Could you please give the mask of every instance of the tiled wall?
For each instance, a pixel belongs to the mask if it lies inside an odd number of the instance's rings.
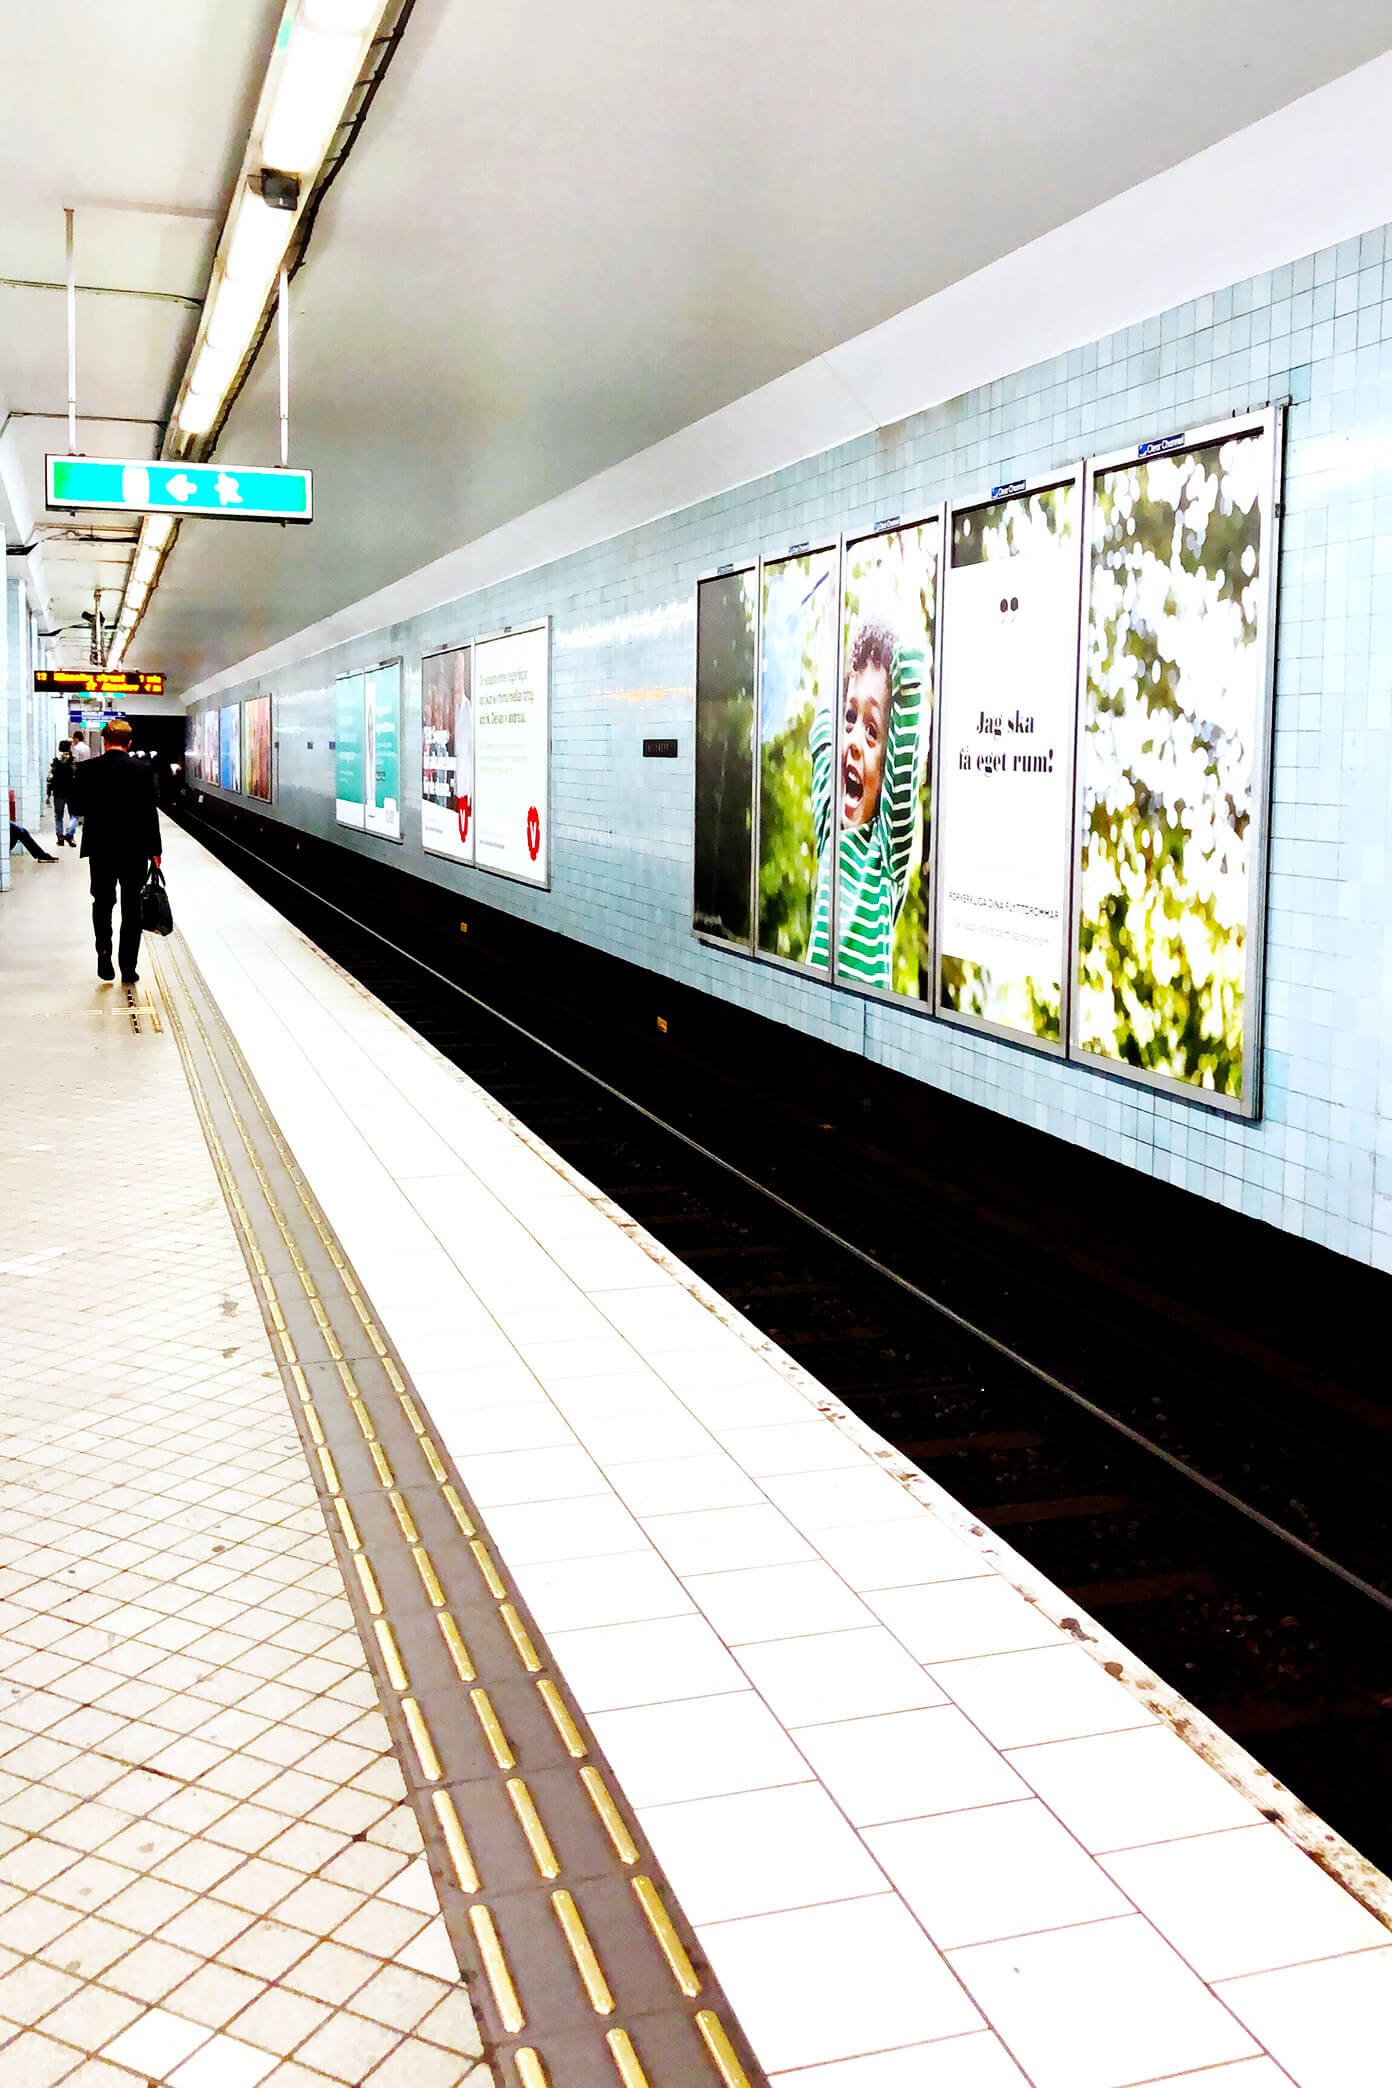
[[[271,813],[383,858],[425,868],[419,845],[419,662],[422,651],[549,613],[553,619],[553,891],[544,894],[431,860],[428,873],[457,890],[844,1045],[947,1090],[1375,1265],[1392,1270],[1392,431],[1392,230],[1381,230],[1184,306],[722,496],[275,675],[276,700],[277,800]],[[710,567],[958,497],[1281,398],[1290,398],[1280,585],[1263,1120],[1254,1125],[704,947],[690,935],[694,579]],[[400,847],[334,828],[333,676],[399,652],[404,656],[404,842]],[[679,761],[643,761],[643,736],[677,735]]]

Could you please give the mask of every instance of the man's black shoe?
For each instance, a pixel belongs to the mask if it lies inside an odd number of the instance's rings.
[[[122,982],[128,985],[138,983],[140,975],[136,972],[125,972],[123,971],[121,975]]]
[[[99,979],[108,982],[114,980],[115,972],[110,953],[99,952],[97,959],[97,971]]]

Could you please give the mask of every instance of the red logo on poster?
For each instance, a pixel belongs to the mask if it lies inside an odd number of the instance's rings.
[[[539,856],[541,835],[540,816],[537,808],[533,806],[528,809],[526,824],[527,843],[531,859],[534,863]]]
[[[467,842],[471,811],[471,801],[467,796],[458,800],[457,807],[457,817],[459,836],[461,843]]]

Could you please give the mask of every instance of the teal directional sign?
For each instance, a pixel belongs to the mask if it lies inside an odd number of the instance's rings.
[[[286,468],[112,460],[49,454],[46,459],[47,506],[57,509],[97,509],[144,513],[308,523],[313,515],[312,475],[310,471]]]

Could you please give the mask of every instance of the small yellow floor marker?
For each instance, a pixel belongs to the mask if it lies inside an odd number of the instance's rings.
[[[476,1534],[475,1527],[468,1515],[456,1490],[452,1484],[446,1483],[443,1487],[444,1497],[462,1534],[466,1537],[472,1537]]]
[[[537,1682],[537,1688],[567,1751],[575,1759],[582,1759],[587,1751],[586,1744],[555,1684],[547,1677]]]
[[[621,1861],[630,1865],[637,1861],[639,1852],[598,1769],[588,1765],[580,1771],[581,1780],[598,1814]]]
[[[396,1391],[400,1394],[406,1391],[405,1381],[395,1362],[389,1357],[383,1357],[382,1362],[384,1371]]]
[[[317,1410],[312,1401],[306,1401],[302,1407],[311,1437],[316,1446],[323,1446],[326,1440]]]
[[[384,1618],[374,1618],[373,1623],[374,1631],[391,1684],[399,1692],[407,1691],[410,1685],[393,1631],[389,1623]]]
[[[747,2077],[740,2064],[726,2032],[717,2015],[711,2010],[705,2009],[697,2012],[695,2018],[698,2029],[727,2088],[751,2088]]]
[[[425,1425],[413,1400],[407,1392],[403,1391],[398,1394],[400,1404],[414,1433],[419,1437],[425,1434]]]
[[[331,1454],[326,1447],[321,1446],[316,1450],[327,1488],[331,1495],[338,1495],[341,1491],[338,1475]]]
[[[616,2004],[572,1895],[563,1888],[552,1893],[552,1904],[589,1999],[596,2013],[611,2014]]]
[[[335,1496],[334,1506],[344,1539],[350,1551],[357,1552],[361,1547],[361,1540],[347,1502],[342,1496]]]
[[[529,1673],[535,1674],[541,1670],[542,1662],[521,1618],[513,1604],[506,1602],[501,1605],[500,1614],[523,1664]]]
[[[469,1911],[470,1921],[500,2017],[507,2032],[514,2035],[525,2026],[525,2016],[502,1947],[491,1910],[475,1904]]]
[[[531,2047],[519,2047],[513,2055],[518,2077],[524,2088],[549,2088],[548,2077],[538,2054]]]
[[[433,1607],[442,1610],[446,1604],[446,1598],[432,1561],[424,1547],[416,1543],[412,1548],[412,1555],[425,1591]]]
[[[388,1489],[394,1488],[395,1480],[391,1467],[379,1442],[373,1440],[367,1445],[381,1484]]]
[[[460,1680],[470,1684],[476,1680],[476,1671],[467,1646],[451,1613],[446,1609],[437,1613],[437,1622]]]
[[[360,1551],[352,1555],[369,1611],[374,1618],[383,1615],[383,1604],[375,1575],[366,1554]]]
[[[402,1709],[407,1722],[423,1776],[430,1782],[439,1781],[442,1775],[442,1768],[425,1718],[414,1698],[407,1696],[402,1699]]]
[[[486,1689],[480,1686],[470,1690],[470,1698],[498,1768],[508,1771],[516,1766],[510,1744]]]
[[[404,1539],[410,1546],[419,1543],[419,1533],[404,1497],[397,1491],[393,1491],[390,1496],[391,1504]]]
[[[447,1471],[436,1447],[429,1435],[421,1435],[420,1440],[421,1447],[434,1477],[443,1487],[447,1482]]]
[[[443,1790],[432,1793],[433,1806],[448,1848],[461,1892],[472,1894],[481,1890],[481,1881],[451,1795]]]
[[[486,1547],[479,1539],[473,1539],[470,1544],[470,1550],[491,1593],[500,1601],[506,1599],[507,1591],[498,1573],[491,1556]]]
[[[629,2034],[620,2027],[606,2032],[606,2041],[614,2060],[617,2072],[625,2088],[648,2088],[647,2077],[641,2065]]]
[[[506,1785],[508,1795],[528,1843],[540,1875],[549,1880],[559,1875],[560,1866],[529,1789],[522,1778],[510,1778]]]
[[[669,1914],[655,1886],[646,1876],[637,1876],[632,1881],[635,1894],[681,1991],[689,1998],[693,1998],[701,1992],[701,1983]]]
[[[349,1395],[351,1408],[364,1440],[370,1443],[376,1440],[376,1432],[375,1425],[360,1395],[355,1392]]]

